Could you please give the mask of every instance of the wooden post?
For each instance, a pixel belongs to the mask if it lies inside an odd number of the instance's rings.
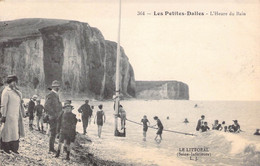
[[[121,0],[119,0],[119,18],[118,31],[118,35],[117,50],[117,54],[116,71],[116,95],[115,112],[115,128],[114,135],[117,136],[119,135],[118,126],[118,122],[119,106],[120,90],[120,37],[121,21]]]

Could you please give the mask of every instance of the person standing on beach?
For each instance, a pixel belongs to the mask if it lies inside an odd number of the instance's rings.
[[[205,116],[203,115],[202,114],[201,119],[199,119],[197,124],[196,131],[199,131],[204,124],[204,122]]]
[[[157,141],[157,137],[159,136],[160,137],[159,142],[163,139],[162,138],[163,127],[164,129],[163,125],[160,120],[156,115],[154,118],[155,121],[156,119],[157,123],[156,125],[153,125],[156,126],[157,125],[158,127],[157,133],[156,134],[155,141]]]
[[[43,119],[44,108],[42,104],[41,106],[41,100],[39,99],[36,100],[37,105],[36,105],[34,110],[36,111],[34,111],[36,114],[36,118],[38,131],[42,131],[42,133],[44,132]]]
[[[24,107],[23,106],[22,94],[18,89],[16,86],[18,80],[17,76],[13,75],[9,75],[7,78],[7,82],[8,86],[6,86],[2,93],[1,100],[2,108],[1,106],[1,111],[2,115],[1,122],[3,126],[2,132],[0,133],[1,147],[5,152],[11,154],[10,150],[11,151],[18,154],[19,144],[19,140],[20,138],[25,136],[24,130],[23,119],[21,119],[25,117]]]
[[[92,113],[93,111],[88,103],[89,103],[89,100],[85,100],[85,104],[82,105],[78,110],[78,112],[82,114],[81,116],[83,127],[83,134],[86,134],[87,132],[86,130],[88,126],[88,124],[92,115]]]
[[[64,111],[62,111],[58,118],[57,129],[57,133],[59,133],[59,141],[58,150],[55,157],[58,158],[60,154],[62,145],[64,142],[64,149],[67,154],[66,159],[66,160],[70,160],[70,144],[75,141],[76,133],[76,128],[77,120],[76,115],[72,113],[72,110],[75,108],[71,105],[71,101],[70,100],[66,100],[63,107]]]
[[[54,148],[54,144],[56,135],[57,122],[57,118],[60,113],[62,110],[62,105],[59,99],[58,90],[59,92],[60,86],[60,82],[56,80],[55,79],[52,83],[52,89],[48,95],[47,94],[46,99],[44,107],[48,115],[49,119],[49,130],[50,134],[49,145],[49,153],[52,152],[56,152]]]
[[[106,119],[106,117],[104,111],[102,110],[103,106],[102,104],[98,106],[99,109],[96,113],[94,120],[94,124],[95,124],[95,120],[97,120],[98,130],[98,136],[100,139],[101,135],[103,123],[105,123]]]
[[[29,122],[29,129],[32,130],[33,130],[33,126],[34,114],[35,102],[37,98],[37,95],[33,95],[29,102],[28,107]]]
[[[124,110],[122,105],[120,105],[119,108],[119,116],[121,120],[121,130],[125,129],[125,127],[126,121],[125,123],[126,119],[126,111]]]
[[[150,126],[150,124],[149,120],[148,120],[146,115],[144,115],[142,120],[141,121],[143,124],[143,140],[146,141],[146,135],[148,128],[148,122]]]
[[[2,81],[1,79],[0,82],[0,109],[2,107],[1,100],[2,93],[5,87],[3,82]],[[1,111],[0,110],[0,120],[2,117]],[[0,124],[0,126],[1,126],[1,125]]]

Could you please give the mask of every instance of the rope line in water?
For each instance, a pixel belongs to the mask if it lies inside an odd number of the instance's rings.
[[[182,132],[171,130],[163,129],[163,131],[165,131],[179,134],[189,135],[193,136],[197,136],[198,135],[187,133]],[[139,125],[143,126],[143,124],[133,121],[132,120],[126,119],[128,121]],[[157,129],[157,128],[151,126],[147,126],[150,128]]]

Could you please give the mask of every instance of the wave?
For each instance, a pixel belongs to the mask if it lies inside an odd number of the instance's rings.
[[[252,141],[247,139],[243,137],[243,133],[229,133],[218,131],[208,131],[210,132],[200,133],[198,131],[197,135],[196,144],[201,145],[208,147],[213,151],[214,151],[215,157],[219,157],[219,160],[222,160],[222,156],[230,159],[234,159],[238,161],[237,165],[260,165],[260,142],[258,141]],[[253,135],[252,135],[252,137],[258,137]]]

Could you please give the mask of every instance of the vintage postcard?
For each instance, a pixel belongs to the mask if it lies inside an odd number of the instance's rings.
[[[0,165],[139,165],[157,165],[161,166],[184,165],[210,165],[255,166],[260,165],[260,112],[260,0],[243,1],[235,0],[230,1],[204,0],[194,1],[182,0],[112,0],[108,1],[80,0],[0,0],[0,91],[1,95],[0,134],[1,142]]]

